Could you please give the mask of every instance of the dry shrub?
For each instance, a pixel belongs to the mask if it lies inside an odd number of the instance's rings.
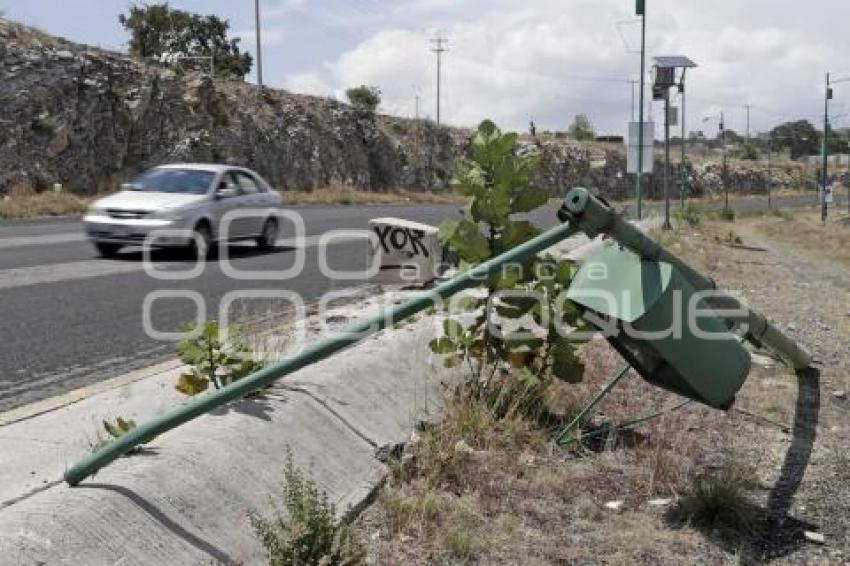
[[[0,200],[0,218],[25,218],[46,216],[78,215],[85,212],[87,204],[86,200],[65,192],[58,193],[52,192],[37,193],[33,192],[28,193],[26,187],[18,187],[11,190],[8,198]]]
[[[720,468],[702,473],[693,478],[690,491],[670,514],[674,521],[687,523],[700,527],[727,529],[740,534],[751,532],[755,518],[755,509],[745,493],[758,485],[754,470],[733,462]]]
[[[461,202],[456,195],[450,191],[440,191],[399,189],[388,191],[369,191],[347,186],[333,186],[304,190],[288,190],[280,191],[286,204],[340,204],[344,205],[361,204],[395,204],[416,203],[455,204]]]

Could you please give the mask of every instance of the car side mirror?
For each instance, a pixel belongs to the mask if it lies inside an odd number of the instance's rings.
[[[236,189],[227,185],[228,184],[222,183],[216,192],[216,199],[225,199],[234,197],[238,194]]]

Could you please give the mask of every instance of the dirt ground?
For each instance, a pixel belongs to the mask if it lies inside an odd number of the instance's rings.
[[[850,559],[850,496],[845,489],[850,481],[850,426],[847,419],[850,403],[850,218],[838,212],[824,227],[815,212],[750,216],[731,222],[703,219],[698,226],[681,226],[666,239],[671,249],[729,290],[735,291],[813,352],[819,372],[799,377],[763,352],[755,353],[753,368],[731,411],[723,412],[692,404],[604,441],[585,443],[585,447],[558,448],[552,443],[553,431],[515,422],[494,422],[485,416],[449,414],[447,422],[464,424],[437,437],[438,469],[408,473],[401,465],[369,509],[355,523],[369,550],[371,564],[686,564],[846,564]],[[678,518],[678,511],[700,476],[730,468],[745,492],[747,522],[742,529],[698,525]],[[600,426],[677,404],[677,398],[630,376],[604,401],[590,426]],[[568,415],[595,391],[621,362],[605,342],[588,344],[583,353],[588,369],[582,385],[565,385],[551,392],[550,404]]]

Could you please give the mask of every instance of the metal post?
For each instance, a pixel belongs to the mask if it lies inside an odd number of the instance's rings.
[[[437,68],[436,117],[436,122],[438,126],[441,124],[441,61],[442,53],[446,51],[445,44],[448,40],[439,35],[430,41],[434,44],[432,50],[437,56]]]
[[[640,80],[639,103],[639,126],[638,131],[639,135],[638,150],[638,172],[636,178],[636,198],[637,218],[642,219],[642,181],[643,171],[644,117],[645,65],[645,44],[646,26],[645,1],[641,7],[641,41],[640,64]]]
[[[260,87],[263,87],[262,64],[261,41],[261,25],[260,4],[260,0],[255,0],[255,18],[256,40],[256,55],[257,77],[257,82]]]
[[[767,183],[767,187],[768,209],[772,208],[771,197],[772,173],[772,153],[773,137],[773,133],[771,132],[768,138],[768,162]]]
[[[669,183],[670,151],[669,128],[669,115],[670,111],[669,100],[669,88],[665,88],[665,97],[664,102],[665,114],[664,118],[665,140],[665,162],[663,176],[663,181],[665,204],[665,217],[663,229],[668,230],[673,229],[670,220],[670,206]]]
[[[725,127],[725,119],[723,111],[721,111],[720,118],[721,141],[722,145],[722,182],[724,187],[725,199],[725,205],[724,210],[729,211],[729,196],[728,183],[727,156]]]
[[[680,118],[681,122],[681,181],[680,194],[681,200],[680,205],[683,209],[685,205],[685,196],[687,180],[686,165],[686,145],[685,104],[685,92],[684,75],[685,69],[683,69],[682,81],[680,85],[681,99],[681,114]]]
[[[564,223],[508,251],[477,266],[461,275],[403,303],[392,307],[373,317],[354,324],[327,338],[304,349],[300,353],[268,367],[218,390],[198,396],[186,404],[149,422],[143,424],[114,440],[101,449],[73,465],[65,474],[65,480],[69,485],[74,486],[135,447],[150,441],[158,435],[175,428],[228,403],[260,389],[285,376],[328,357],[380,331],[431,307],[439,305],[443,300],[463,290],[477,286],[491,275],[500,271],[505,265],[522,263],[542,251],[578,232],[578,227],[570,223]]]
[[[825,108],[824,113],[824,128],[822,154],[823,155],[822,168],[822,178],[820,194],[821,204],[821,212],[822,222],[826,223],[827,213],[827,208],[826,195],[828,179],[828,150],[829,128],[829,119],[828,115],[829,107],[829,102],[831,94],[830,89],[830,75],[826,72]]]

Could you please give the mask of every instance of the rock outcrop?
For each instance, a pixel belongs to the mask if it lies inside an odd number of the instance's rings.
[[[180,74],[169,68],[148,64],[130,57],[53,38],[28,27],[0,20],[0,194],[17,184],[27,183],[38,189],[60,182],[79,194],[92,193],[137,170],[163,162],[188,161],[237,163],[254,168],[280,188],[306,188],[334,185],[349,185],[372,189],[396,187],[446,187],[458,150],[464,147],[465,132],[420,122],[370,114],[333,100],[259,88],[242,82],[214,79],[199,73]]]
[[[428,121],[373,115],[332,99],[300,95],[195,73],[183,73],[123,55],[49,36],[35,29],[0,19],[0,197],[18,184],[43,190],[58,182],[80,195],[114,189],[118,182],[144,168],[166,162],[192,161],[232,163],[254,168],[281,190],[341,185],[377,190],[394,188],[447,189],[455,160],[467,153],[469,130],[439,127]],[[625,174],[625,158],[621,147],[605,144],[582,144],[561,138],[542,136],[533,140],[523,137],[523,151],[538,151],[543,156],[539,184],[557,194],[576,184],[599,190],[602,195],[615,199],[633,195],[634,177]],[[688,168],[692,196],[720,190],[719,165],[711,164]],[[765,170],[731,168],[729,186],[759,193],[766,187]],[[656,159],[656,170],[645,192],[649,198],[662,196],[661,163]],[[775,187],[797,184],[800,173],[793,171],[775,179]]]

